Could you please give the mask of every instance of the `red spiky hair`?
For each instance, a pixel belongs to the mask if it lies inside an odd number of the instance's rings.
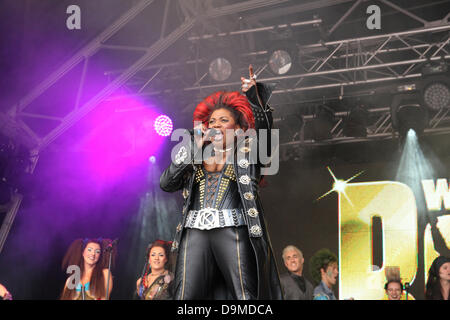
[[[214,110],[224,108],[232,111],[236,122],[245,130],[255,127],[255,119],[250,104],[245,96],[236,91],[230,92],[219,91],[212,94],[199,103],[194,111],[193,118],[194,123],[199,120],[207,127],[210,116]]]

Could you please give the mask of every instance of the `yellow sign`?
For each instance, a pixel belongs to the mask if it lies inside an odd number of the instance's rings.
[[[342,299],[354,298],[358,300],[364,299],[381,300],[385,297],[384,285],[386,281],[384,266],[398,266],[401,271],[402,283],[413,282],[416,274],[418,265],[417,236],[418,231],[417,224],[417,209],[414,195],[411,189],[405,184],[387,181],[387,182],[353,183],[348,183],[345,188],[345,196],[342,196],[343,192],[339,192],[339,212],[340,246],[339,250],[340,269],[339,292]],[[372,220],[376,216],[381,218],[382,223],[383,253],[383,266],[378,270],[373,270],[372,229]]]

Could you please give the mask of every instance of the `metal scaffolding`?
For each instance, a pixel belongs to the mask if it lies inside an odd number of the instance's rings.
[[[17,127],[27,134],[27,140],[33,141],[27,145],[35,145],[39,151],[43,149],[69,128],[91,111],[102,101],[123,85],[136,74],[188,32],[197,21],[197,17],[186,17],[185,21],[169,34],[165,35],[166,25],[168,14],[168,3],[164,8],[160,39],[148,47],[134,47],[119,45],[109,45],[104,43],[136,17],[141,12],[154,2],[154,0],[142,0],[133,7],[87,45],[73,56],[28,94],[20,100],[18,104],[12,107],[4,118],[9,120],[14,119]],[[101,49],[111,49],[120,51],[133,50],[142,54],[138,60],[127,68],[121,71],[119,75],[83,105],[79,105],[80,97],[82,93],[90,58]],[[79,65],[83,62],[83,68],[79,82],[76,102],[73,109],[63,117],[52,117],[38,111],[27,112],[26,108],[34,101],[48,90],[51,86],[60,81],[62,77]],[[281,1],[271,0],[253,0],[218,8],[211,8],[202,15],[202,19],[215,18],[243,11],[279,4]],[[60,123],[42,138],[21,120],[31,118],[49,120]],[[9,132],[4,133],[10,136]]]
[[[241,82],[210,83],[206,73],[201,73],[194,79],[184,79],[182,90],[168,87],[161,90],[152,90],[152,85],[156,80],[165,81],[167,76],[162,70],[175,69],[181,75],[209,61],[209,57],[189,57],[182,62],[178,61],[149,64],[180,39],[184,38],[200,47],[207,41],[221,41],[226,38],[255,36],[262,33],[313,26],[319,29],[326,21],[320,18],[320,12],[339,5],[346,6],[345,12],[335,21],[330,21],[324,37],[335,34],[364,2],[360,0],[343,0],[339,1],[323,0],[299,4],[286,0],[252,0],[217,8],[195,1],[178,2],[186,19],[168,34],[168,18],[171,12],[171,1],[166,1],[161,13],[160,38],[149,47],[118,45],[106,42],[156,1],[144,0],[137,3],[35,88],[6,113],[0,113],[0,128],[4,134],[25,145],[36,154],[51,143],[121,87],[128,86],[135,88],[135,94],[146,96],[166,95],[175,92],[191,96],[203,90],[212,90],[222,88],[238,88]],[[428,21],[414,13],[412,9],[402,8],[388,0],[381,0],[377,2],[392,10],[386,14],[398,13],[422,26],[405,31],[330,41],[320,40],[310,44],[296,44],[301,69],[294,73],[274,77],[265,63],[256,69],[259,80],[265,82],[278,82],[272,102],[275,106],[298,102],[301,94],[335,88],[343,95],[347,88],[363,85],[377,85],[384,82],[420,78],[422,74],[419,67],[425,62],[450,59],[450,24],[448,20],[450,13],[435,21]],[[105,70],[104,75],[114,77],[108,84],[87,101],[82,103],[81,98],[92,56],[104,49],[125,54],[131,51],[140,54],[139,59],[125,68],[117,70]],[[29,106],[72,70],[82,64],[82,69],[74,107],[63,116],[50,116],[36,108],[32,111],[26,110]],[[224,29],[213,32],[207,28],[207,21],[214,21],[231,14],[246,14],[238,30],[226,30],[229,25],[224,22]],[[280,24],[265,25],[261,22],[282,16],[309,12],[319,12],[311,20],[287,21]],[[53,123],[53,127],[44,136],[40,135],[26,123],[28,118]],[[270,51],[267,46],[254,51],[239,51],[240,57],[267,57]],[[430,35],[442,34],[440,41],[430,41]],[[151,76],[143,76],[139,73],[146,70],[155,71]],[[438,117],[433,126],[437,127],[445,117]],[[416,8],[440,4],[439,2],[423,4]]]
[[[395,81],[416,81],[423,77],[421,67],[424,63],[450,60],[450,25],[447,14],[437,21],[427,21],[407,10],[399,7],[389,1],[380,1],[388,6],[422,25],[410,30],[330,41],[320,41],[310,44],[297,46],[303,72],[278,76],[274,76],[268,69],[266,64],[256,70],[260,82],[278,82],[277,89],[273,92],[272,105],[277,109],[286,104],[295,104],[302,108],[302,97],[297,94],[316,92],[320,102],[322,90],[336,88],[339,92],[333,99],[343,99],[348,88],[364,85],[369,88]],[[342,126],[349,112],[336,112],[337,122],[331,133],[331,139],[322,142],[301,139],[287,143],[286,146],[301,144],[318,145],[367,141],[390,138],[396,134],[392,127],[389,107],[382,106],[368,111],[376,116],[368,126],[369,131],[367,137],[363,138],[346,137],[343,133]],[[265,26],[191,36],[187,40],[199,42],[252,33],[258,33],[281,29],[305,26],[321,23],[321,19],[317,18],[309,21],[295,21],[275,26]],[[217,90],[225,87],[237,89],[240,85],[239,81],[216,83],[206,83],[206,72],[182,89],[185,94],[194,93],[203,90]],[[425,134],[441,134],[450,132],[448,110],[442,109],[430,120],[430,127],[425,130]],[[188,68],[193,65],[205,63],[209,60],[205,57],[184,61],[148,66],[147,70],[166,68]],[[328,36],[338,29],[362,1],[353,1],[346,12],[327,31]],[[168,88],[158,91],[139,92],[140,95],[155,96],[176,92],[175,89]],[[240,56],[266,56],[270,53],[267,47],[264,51],[240,52]],[[290,7],[298,11],[310,10],[312,3]],[[336,4],[329,1],[319,1],[314,3],[314,8]],[[252,19],[275,15],[272,11],[254,15]],[[313,119],[312,114],[302,117],[305,123]],[[432,35],[440,35],[440,40],[430,41]],[[303,131],[299,136],[305,136]],[[139,80],[135,79],[138,85]]]
[[[422,77],[419,67],[425,62],[449,58],[450,23],[448,21],[448,15],[436,21],[426,21],[407,10],[399,7],[389,1],[380,1],[388,6],[415,21],[419,21],[424,26],[409,30],[372,36],[350,38],[332,41],[318,41],[314,43],[305,45],[297,44],[298,56],[302,70],[281,76],[274,76],[267,67],[267,62],[261,66],[256,71],[259,81],[278,82],[278,88],[273,94],[296,97],[295,93],[308,92],[320,89],[338,88],[344,92],[344,88],[364,84],[373,85],[388,81]],[[228,37],[266,32],[276,29],[290,29],[303,26],[320,24],[323,19],[316,18],[308,21],[294,21],[275,26],[264,26],[190,36],[188,39],[200,45],[205,41],[218,40]],[[208,82],[207,72],[201,74],[195,79],[185,79],[185,84],[181,91],[187,93],[226,88],[239,88],[241,82],[237,81],[214,83]],[[181,75],[183,68],[190,70],[195,66],[206,63],[212,59],[205,57],[197,58],[193,57],[182,62],[171,62],[149,66],[144,69],[176,68]],[[336,5],[337,1],[315,1],[317,2],[288,7],[283,10],[299,12]],[[340,1],[339,3],[352,2],[349,8],[327,32],[329,36],[338,29],[362,1]],[[239,57],[263,57],[267,61],[270,53],[268,46],[257,51],[239,52]],[[175,92],[181,90],[167,87],[161,90],[139,91],[141,96],[156,96]],[[259,17],[275,16],[275,12],[281,13],[282,9],[277,9],[251,16],[247,20],[255,20]],[[142,85],[143,80],[136,78],[127,83],[131,86]],[[444,36],[440,41],[430,41],[429,37],[438,33]],[[110,70],[107,74],[114,74],[123,70]],[[275,96],[275,105],[279,102]]]

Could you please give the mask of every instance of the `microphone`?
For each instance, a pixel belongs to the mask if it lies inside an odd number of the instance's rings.
[[[209,129],[206,132],[206,138],[209,138],[213,136],[221,134],[222,133],[218,130],[213,128]]]
[[[209,138],[215,135],[221,134],[221,132],[219,130],[213,128],[207,129],[205,136],[207,138]],[[198,135],[198,136],[202,135],[202,131],[199,129],[189,129],[191,130],[186,130],[192,135]]]
[[[105,249],[106,252],[108,252],[112,251],[113,247],[117,245],[118,239],[115,239],[115,240],[109,243]]]

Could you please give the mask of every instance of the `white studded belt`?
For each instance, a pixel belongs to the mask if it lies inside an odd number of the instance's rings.
[[[246,225],[246,223],[242,211],[239,209],[224,209],[220,210],[212,208],[207,208],[199,210],[190,210],[188,213],[185,224],[185,228],[192,228],[202,230],[208,230],[216,228],[221,228],[235,226],[233,227],[239,226]]]

